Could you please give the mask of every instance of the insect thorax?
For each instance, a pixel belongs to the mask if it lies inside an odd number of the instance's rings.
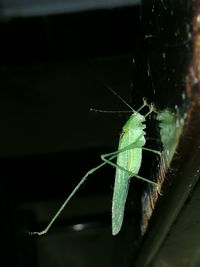
[[[144,130],[147,127],[142,123],[145,122],[145,117],[142,115],[136,112],[130,116],[130,117],[123,128],[123,134],[124,139],[128,139],[127,141],[129,144],[134,142],[138,144],[136,145],[142,147],[145,143],[145,140],[144,135],[146,134]]]

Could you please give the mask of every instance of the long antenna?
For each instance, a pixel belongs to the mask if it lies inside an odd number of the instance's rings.
[[[127,110],[104,110],[98,109],[90,108],[90,111],[94,112],[103,113],[115,113],[119,114],[124,113],[132,113],[132,111],[127,111],[129,110],[125,111]]]
[[[130,108],[133,112],[134,113],[136,112],[126,101],[111,88],[102,76],[96,68],[97,67],[92,66],[94,67],[92,70],[89,65],[90,70],[95,74],[95,76],[99,81],[101,83],[105,85],[106,88],[107,86],[107,90],[108,89],[119,99],[128,107],[129,107],[129,110]],[[96,72],[94,72],[94,68],[95,68]]]
[[[125,100],[112,89],[104,80],[102,82],[115,96],[119,99],[128,107],[134,112],[136,112]]]

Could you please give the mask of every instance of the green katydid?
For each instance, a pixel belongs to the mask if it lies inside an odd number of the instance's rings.
[[[142,160],[142,150],[146,150],[160,155],[162,154],[158,151],[150,149],[144,147],[146,141],[145,137],[145,133],[144,129],[146,128],[145,121],[147,116],[154,111],[154,107],[151,103],[150,106],[144,98],[143,100],[143,104],[138,111],[133,110],[131,106],[127,103],[114,91],[110,88],[107,88],[111,91],[123,102],[130,108],[133,112],[123,128],[122,133],[120,137],[118,150],[114,152],[107,154],[101,155],[102,163],[90,170],[83,176],[81,180],[74,189],[56,213],[50,222],[44,230],[40,232],[32,232],[29,234],[34,234],[41,235],[46,234],[54,222],[63,210],[67,204],[70,200],[75,194],[86,180],[88,176],[92,174],[102,167],[107,164],[114,166],[116,169],[115,181],[112,205],[112,234],[114,235],[118,234],[122,226],[124,216],[124,212],[129,186],[130,178],[135,177],[149,183],[157,186],[157,183],[142,177],[138,175],[141,166]],[[149,112],[144,116],[138,112],[146,106],[149,107]],[[117,162],[113,164],[112,160],[117,157]]]

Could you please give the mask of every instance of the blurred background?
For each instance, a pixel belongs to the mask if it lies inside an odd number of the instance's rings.
[[[140,214],[139,209],[140,202],[130,200],[129,210],[135,210],[134,216],[125,216],[125,228],[118,237],[113,238],[111,234],[111,205],[115,170],[108,166],[91,176],[70,203],[47,235],[40,237],[27,235],[29,231],[39,231],[46,225],[68,195],[86,172],[101,162],[100,155],[117,150],[119,137],[122,127],[129,115],[123,114],[107,114],[90,112],[90,108],[105,110],[127,110],[127,107],[108,90],[105,82],[130,104],[133,67],[133,59],[136,51],[139,27],[140,1],[51,1],[0,1],[1,58],[0,73],[1,88],[0,93],[0,117],[1,127],[0,136],[1,178],[1,224],[2,252],[1,261],[4,266],[36,266],[40,267],[51,266],[126,266],[133,260],[138,244],[137,240]],[[134,190],[133,195],[138,194],[140,189]]]

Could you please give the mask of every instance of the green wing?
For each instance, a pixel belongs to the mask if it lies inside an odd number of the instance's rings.
[[[119,150],[122,149],[131,144],[130,140],[131,140],[133,144],[133,149],[131,149],[124,151],[120,153],[119,154],[117,158],[117,165],[128,171],[126,171],[116,168],[116,172],[115,179],[114,189],[112,205],[112,234],[115,235],[120,231],[123,222],[125,206],[128,193],[130,178],[134,176],[135,175],[130,175],[129,171],[130,172],[136,175],[138,174],[141,165],[142,155],[142,151],[141,147],[139,148],[134,148],[134,147],[137,143],[132,141],[133,140],[130,136],[130,132],[129,132],[120,139]],[[144,139],[144,135],[139,138]]]

